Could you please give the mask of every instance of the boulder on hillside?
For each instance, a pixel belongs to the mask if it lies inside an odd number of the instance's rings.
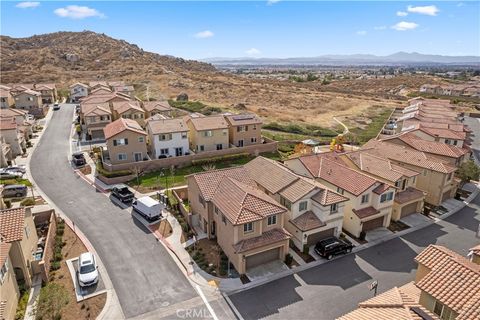
[[[185,93],[181,93],[177,96],[176,101],[188,101],[189,99],[187,94]]]
[[[247,110],[247,109],[244,103],[237,103],[232,107],[236,110],[240,110],[242,111]]]

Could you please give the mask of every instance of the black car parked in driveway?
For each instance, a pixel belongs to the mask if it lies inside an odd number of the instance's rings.
[[[354,246],[354,245],[347,240],[341,240],[335,237],[331,237],[320,241],[315,245],[315,252],[321,256],[329,260],[335,255],[343,254],[351,252]]]
[[[134,194],[130,191],[126,185],[117,185],[111,189],[111,195],[119,200],[123,203],[128,203],[132,202],[134,198]]]
[[[84,156],[82,152],[77,152],[72,154],[72,161],[76,167],[81,166],[82,166],[86,164],[86,161]]]

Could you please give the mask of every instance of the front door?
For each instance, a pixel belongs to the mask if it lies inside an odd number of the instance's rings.
[[[182,156],[183,154],[183,148],[181,147],[179,148],[175,148],[175,155],[178,156]]]
[[[245,146],[244,145],[244,141],[242,140],[238,140],[238,145],[236,146],[241,147]]]

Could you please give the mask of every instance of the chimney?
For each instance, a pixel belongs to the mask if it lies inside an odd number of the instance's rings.
[[[437,134],[433,135],[435,136],[435,141],[438,142],[439,142],[439,135]]]

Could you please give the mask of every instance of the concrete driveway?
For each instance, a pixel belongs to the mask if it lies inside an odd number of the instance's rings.
[[[61,109],[55,112],[31,159],[31,174],[38,186],[83,232],[93,245],[105,266],[111,279],[126,318],[130,318],[174,305],[181,307],[183,302],[188,301],[198,297],[196,292],[174,262],[166,250],[150,233],[142,224],[124,213],[122,209],[116,206],[103,194],[98,192],[77,175],[73,171],[68,160],[70,150],[69,137],[71,129],[74,105],[62,104]]]

